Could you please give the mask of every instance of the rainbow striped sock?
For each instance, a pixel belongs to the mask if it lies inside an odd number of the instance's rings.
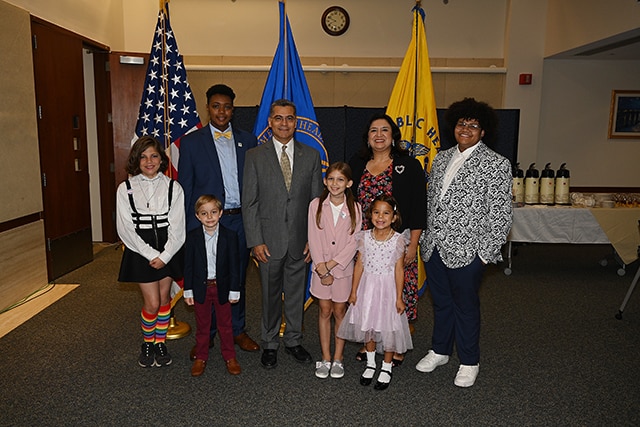
[[[155,343],[164,343],[166,339],[167,331],[169,326],[171,311],[171,304],[169,303],[160,307],[159,310],[155,327]]]
[[[153,343],[156,326],[158,318],[158,314],[151,314],[146,312],[143,307],[141,311],[141,326],[144,342],[148,342]]]

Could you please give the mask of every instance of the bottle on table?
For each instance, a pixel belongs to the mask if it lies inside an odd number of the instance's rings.
[[[516,165],[512,172],[513,179],[512,190],[512,201],[515,207],[520,207],[524,205],[525,188],[524,190],[524,171],[519,167],[519,163],[516,163]]]
[[[556,174],[555,185],[555,204],[561,204],[566,205],[570,204],[570,173],[568,169],[566,169],[566,163],[562,163],[559,169]]]
[[[525,185],[525,204],[539,204],[539,171],[535,167],[535,163],[532,163],[527,170],[524,181]]]
[[[554,171],[551,167],[551,163],[547,163],[541,173],[540,184],[540,198],[539,200],[541,204],[549,205],[553,205],[555,201],[554,194],[555,181],[554,178]]]

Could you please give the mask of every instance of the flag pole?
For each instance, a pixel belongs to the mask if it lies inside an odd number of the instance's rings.
[[[282,0],[284,7],[283,37],[284,47],[283,63],[284,69],[284,99],[290,99],[288,88],[288,54],[289,50],[288,41],[288,17],[286,9],[286,0]]]
[[[287,64],[288,58],[288,46],[287,27],[288,19],[286,9],[286,0],[281,0],[282,4],[283,2],[284,16],[282,26],[282,37],[284,49],[283,60],[283,68],[284,72],[283,76],[284,80],[284,89],[283,98],[289,99],[288,92],[288,68]],[[279,336],[282,338],[286,329],[286,323],[284,309],[284,300],[285,296],[283,291],[281,297],[283,306],[282,312],[281,323],[279,331]]]
[[[419,80],[419,50],[417,46],[419,42],[418,33],[418,23],[417,21],[419,12],[419,8],[421,8],[421,0],[416,0],[416,5],[414,9],[414,15],[415,13],[414,22],[414,36],[416,44],[415,55],[415,60],[414,81],[417,83]],[[415,124],[417,121],[417,110],[418,86],[416,83],[414,86],[414,95],[413,100],[414,104],[413,109],[413,123]],[[413,131],[412,136],[411,147],[415,147],[416,140],[416,136],[417,132]]]
[[[169,121],[168,102],[168,75],[169,73],[165,49],[162,49],[162,83],[165,95],[163,98],[164,109],[163,107],[164,136],[164,144],[165,152],[169,158],[171,164],[171,138]],[[176,320],[175,313],[175,302],[177,302],[182,294],[182,289],[172,300],[170,316],[166,339],[171,340],[182,338],[190,334],[191,328],[188,323]],[[159,0],[160,8],[163,12],[165,18],[162,25],[162,31],[163,45],[166,45],[166,32],[168,15],[166,6],[171,0]],[[169,177],[173,179],[173,168],[169,167],[166,172]]]

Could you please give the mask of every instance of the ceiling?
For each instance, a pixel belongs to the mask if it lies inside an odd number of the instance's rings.
[[[579,59],[602,60],[640,60],[640,27],[638,29],[626,32],[573,49],[550,56],[551,59]]]

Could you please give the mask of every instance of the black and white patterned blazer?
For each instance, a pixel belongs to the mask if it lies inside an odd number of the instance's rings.
[[[436,246],[445,265],[450,268],[459,268],[470,264],[477,255],[483,260],[489,263],[495,263],[502,260],[501,247],[506,241],[512,222],[512,178],[510,161],[493,151],[480,141],[470,156],[463,164],[441,200],[440,195],[446,168],[457,147],[439,152],[433,162],[427,194],[427,228],[423,231],[420,241],[422,260],[428,261]]]

